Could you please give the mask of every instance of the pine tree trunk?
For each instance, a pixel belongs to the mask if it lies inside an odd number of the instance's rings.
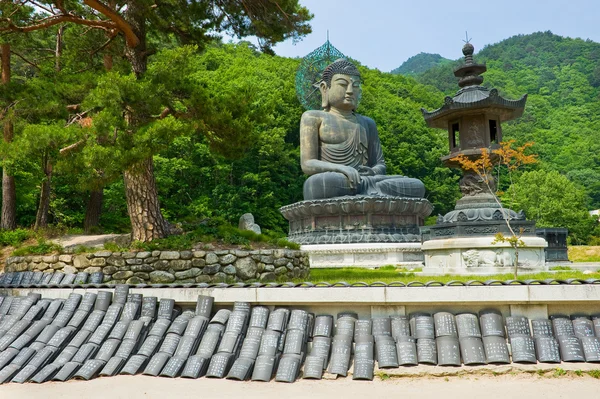
[[[44,228],[48,227],[48,217],[50,201],[51,182],[52,174],[52,166],[45,158],[44,163],[44,172],[46,176],[42,184],[40,198],[40,200],[36,217],[35,229]]]
[[[168,232],[167,224],[161,213],[153,170],[153,161],[151,157],[139,163],[134,165],[124,172],[124,178],[126,195],[128,210],[132,226],[132,240],[145,242],[160,238],[165,238]]]
[[[89,199],[87,204],[85,217],[84,222],[84,234],[92,234],[98,230],[99,222],[101,214],[103,202],[103,187],[98,190],[91,191]]]
[[[2,181],[2,205],[0,223],[0,228],[12,230],[16,228],[16,189],[14,177],[7,172],[4,167]],[[10,44],[1,44],[2,84],[9,84],[11,79],[10,56]],[[12,141],[13,137],[13,123],[7,119],[4,124],[3,135],[4,142],[8,143]]]
[[[166,237],[168,233],[167,223],[161,213],[153,169],[152,156],[131,166],[124,173],[124,180],[128,210],[132,227],[132,239],[144,242]],[[147,60],[148,54],[146,46],[146,20],[144,14],[145,5],[133,0],[126,1],[127,7],[125,18],[140,41],[136,47],[127,47],[125,53],[137,78],[141,78],[147,70]],[[136,113],[136,110],[128,110],[125,115],[128,125],[133,130],[147,121],[150,116]]]

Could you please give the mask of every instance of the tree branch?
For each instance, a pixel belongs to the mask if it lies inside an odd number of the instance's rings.
[[[125,36],[128,47],[135,48],[140,43],[140,39],[135,34],[130,26],[124,18],[115,11],[106,5],[99,1],[95,0],[84,0],[84,5],[85,4],[109,18],[115,25]]]
[[[13,50],[11,50],[11,54],[12,54],[23,60],[26,63],[38,69],[39,70],[41,69],[38,65],[28,60],[23,56]]]
[[[9,18],[0,19],[0,21],[6,21],[9,26],[0,27],[0,32],[14,31],[15,32],[29,32],[47,28],[64,22],[69,22],[81,25],[91,26],[97,28],[109,30],[119,28],[113,21],[88,20],[71,15],[57,15],[44,20],[43,21],[32,25],[20,26],[15,25]]]

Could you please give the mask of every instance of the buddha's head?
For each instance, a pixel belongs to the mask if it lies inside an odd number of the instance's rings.
[[[354,111],[358,106],[361,93],[361,80],[360,73],[354,64],[344,59],[339,59],[334,62],[325,68],[319,87],[321,92],[323,109],[328,110],[332,108],[345,111]]]

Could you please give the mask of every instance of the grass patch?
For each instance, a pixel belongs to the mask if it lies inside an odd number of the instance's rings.
[[[567,374],[565,370],[561,368],[557,368],[554,370],[553,377],[561,377],[566,375]]]
[[[419,282],[426,283],[432,281],[438,281],[443,283],[447,283],[451,281],[460,281],[465,282],[473,280],[485,281],[492,280],[498,280],[502,281],[513,280],[514,277],[512,273],[482,276],[473,275],[463,276],[454,275],[424,276],[416,274],[412,272],[404,272],[402,268],[391,268],[387,267],[378,269],[350,268],[319,268],[311,269],[310,276],[308,279],[293,280],[297,282],[307,281],[315,283],[320,282],[324,282],[333,283],[338,282],[355,283],[360,282],[369,283],[381,282],[385,283],[398,282],[406,283],[413,282]],[[562,271],[555,273],[544,272],[532,274],[519,274],[519,280],[536,280],[577,278],[581,279],[600,278],[600,273],[584,274],[580,271],[571,270],[573,271]]]
[[[585,372],[592,377],[598,379],[600,379],[600,370],[589,370]]]
[[[288,241],[280,235],[267,231],[263,234],[257,234],[251,231],[241,230],[233,226],[227,224],[215,225],[208,224],[197,227],[194,231],[148,242],[135,242],[131,244],[133,249],[148,251],[159,250],[180,250],[191,249],[199,243],[216,243],[226,245],[240,245],[250,250],[253,243],[266,243],[280,248],[299,249],[300,245]]]
[[[53,243],[49,242],[42,238],[37,240],[37,244],[33,245],[24,246],[15,250],[12,255],[15,256],[36,255],[40,255],[47,254],[55,252],[61,253],[63,249],[60,245]]]
[[[17,229],[13,230],[0,230],[0,246],[10,246],[17,247],[21,245],[25,241],[32,237],[33,237],[33,233],[29,230],[23,229]]]
[[[576,262],[600,262],[600,246],[568,246],[568,256],[571,261]]]

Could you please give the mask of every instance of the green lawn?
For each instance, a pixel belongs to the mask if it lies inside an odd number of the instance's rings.
[[[481,281],[496,280],[506,281],[514,279],[512,273],[482,276],[473,275],[467,276],[450,275],[430,276],[423,276],[418,273],[408,272],[403,269],[398,269],[388,266],[377,269],[349,268],[311,269],[311,273],[309,279],[304,279],[294,280],[297,282],[308,281],[313,283],[322,282],[326,282],[330,283],[341,282],[351,283],[362,282],[368,283],[381,282],[385,283],[396,282],[408,283],[411,282],[423,282],[438,281],[444,283],[452,281],[465,281],[477,280]],[[523,280],[534,279],[538,280],[555,279],[568,279],[572,278],[585,279],[600,278],[600,273],[584,274],[580,271],[564,270],[553,272],[547,272],[531,274],[522,274],[518,276],[518,280]]]

